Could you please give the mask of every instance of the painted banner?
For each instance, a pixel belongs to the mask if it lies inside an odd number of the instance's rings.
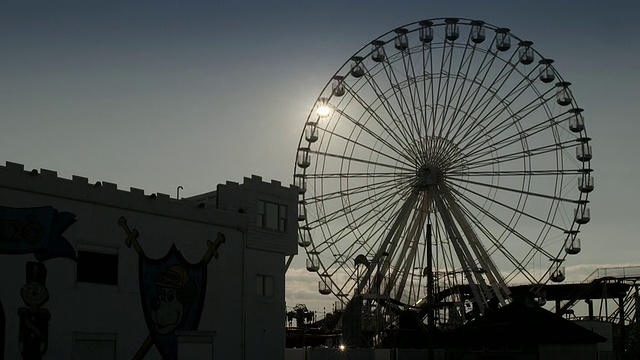
[[[36,259],[41,262],[56,257],[65,257],[76,261],[76,253],[74,247],[61,235],[69,226],[75,222],[75,214],[59,211],[50,206],[25,208],[13,208],[0,206],[0,254],[15,254],[34,253]]]
[[[146,256],[138,241],[139,233],[137,229],[131,229],[128,225],[125,217],[121,216],[118,220],[118,225],[122,227],[126,234],[125,244],[129,247],[133,247],[139,255],[139,266],[138,271],[141,300],[145,320],[149,330],[149,334],[133,357],[133,360],[143,360],[153,344],[164,360],[176,360],[178,349],[178,340],[175,331],[180,330],[192,331],[197,330],[203,308],[207,282],[207,265],[213,258],[217,259],[219,255],[218,249],[226,240],[224,235],[218,232],[215,241],[207,240],[207,250],[200,261],[196,264],[190,263],[186,260],[174,243],[165,256],[159,259],[153,259]]]

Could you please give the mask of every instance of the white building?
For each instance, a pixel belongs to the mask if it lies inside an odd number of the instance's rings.
[[[229,183],[218,186],[216,191],[187,199],[174,199],[164,194],[146,194],[140,189],[118,190],[116,185],[105,182],[91,183],[84,177],[58,178],[56,172],[45,170],[25,171],[22,165],[8,162],[0,170],[0,299],[6,316],[4,359],[21,359],[20,351],[46,345],[45,359],[158,359],[164,357],[168,359],[284,359],[285,256],[297,253],[297,187],[281,187],[280,182],[265,183],[259,177],[245,178],[243,184]],[[43,279],[41,265],[34,265],[37,256],[46,267],[46,285],[50,299],[38,308],[36,290],[32,296],[26,291],[36,289]],[[50,315],[47,341],[37,339],[46,337],[46,310]]]

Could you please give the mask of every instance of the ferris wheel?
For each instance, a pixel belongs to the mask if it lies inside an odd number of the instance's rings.
[[[465,285],[470,298],[481,311],[493,301],[508,303],[510,284],[558,282],[565,280],[564,262],[580,251],[580,227],[591,220],[587,197],[594,187],[591,165],[592,150],[584,125],[583,109],[579,108],[569,85],[553,67],[553,61],[535,50],[531,41],[521,40],[507,29],[470,19],[440,18],[411,23],[388,32],[361,48],[340,67],[324,87],[306,120],[297,151],[293,182],[299,187],[299,245],[305,249],[307,270],[319,273],[319,293],[334,295],[345,304],[356,294],[376,294],[402,304],[415,304],[427,294],[427,277],[433,278],[431,291],[451,295],[451,289]]]

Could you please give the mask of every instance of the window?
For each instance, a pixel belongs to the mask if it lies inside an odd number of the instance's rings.
[[[82,282],[117,285],[118,277],[118,257],[117,253],[107,253],[82,250],[78,250],[77,259],[77,281]]]
[[[271,230],[276,230],[281,232],[285,232],[287,228],[287,206],[285,205],[279,204],[272,202],[260,200],[258,203],[258,217],[257,219],[258,227]]]
[[[257,286],[256,288],[258,296],[269,297],[274,297],[274,277],[266,275],[257,275]]]

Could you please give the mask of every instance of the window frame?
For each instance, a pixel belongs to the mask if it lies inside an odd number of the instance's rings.
[[[256,295],[263,298],[274,298],[275,294],[275,277],[271,275],[261,274],[256,274]]]
[[[257,207],[257,227],[264,230],[275,231],[285,233],[288,229],[288,205],[282,203],[263,199],[259,199]]]

